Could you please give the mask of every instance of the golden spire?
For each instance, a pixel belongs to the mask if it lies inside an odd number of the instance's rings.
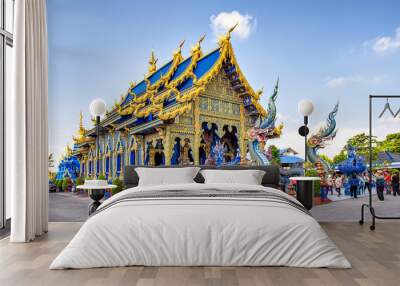
[[[83,123],[83,114],[81,110],[80,112],[80,116],[79,127],[79,131],[84,130]]]
[[[130,83],[129,81],[129,85],[131,89],[135,87],[136,86],[136,82],[135,81],[131,81]]]
[[[264,89],[264,87],[261,87],[260,89],[256,91],[256,95],[255,99],[258,100],[259,100],[263,93]]]
[[[223,45],[224,43],[229,42],[231,37],[231,33],[234,31],[237,26],[238,26],[239,22],[238,21],[235,25],[228,29],[228,30],[225,36],[221,36],[219,39],[219,45]]]
[[[192,46],[192,53],[199,51],[201,51],[201,44],[203,41],[206,35],[205,34],[201,36],[197,43],[193,48]]]
[[[181,41],[177,49],[178,50],[175,50],[174,54],[180,54],[183,46],[185,42],[185,40]]]
[[[72,150],[69,146],[68,144],[66,147],[66,156],[68,157],[72,155]]]
[[[89,138],[86,138],[85,133],[88,131],[84,128],[83,121],[83,114],[81,110],[80,112],[79,129],[78,128],[77,135],[75,136],[73,136],[74,143],[79,144],[85,142],[92,139]]]
[[[148,63],[149,63],[148,73],[149,75],[153,73],[157,70],[156,64],[158,60],[155,56],[154,51],[152,51],[151,54],[150,58]]]

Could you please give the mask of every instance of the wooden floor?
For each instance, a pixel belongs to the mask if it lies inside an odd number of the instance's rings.
[[[169,286],[190,285],[225,285],[229,286],[240,285],[344,285],[400,285],[400,222],[379,222],[375,233],[369,230],[368,225],[360,226],[356,223],[346,222],[342,223],[327,223],[321,224],[354,266],[349,270],[327,269],[307,269],[279,267],[134,267],[80,270],[48,270],[48,266],[54,258],[58,254],[80,227],[81,223],[51,223],[48,235],[32,243],[26,244],[10,244],[7,238],[0,241],[0,285],[5,286],[30,285],[66,285],[70,286],[81,285],[165,285]]]

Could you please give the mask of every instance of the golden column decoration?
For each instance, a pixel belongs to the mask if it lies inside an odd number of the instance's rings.
[[[134,147],[133,148],[135,152],[135,160],[134,165],[138,165],[139,161],[138,155],[139,143],[140,140],[137,135],[132,135],[133,137],[134,145],[133,143]]]
[[[140,141],[142,147],[141,158],[142,156],[141,161],[143,166],[145,162],[146,148],[145,136],[143,136],[145,135],[141,136]]]
[[[240,105],[240,140],[239,145],[240,147],[241,165],[245,165],[247,164],[246,160],[247,150],[247,139],[246,128],[245,109],[244,107],[241,103]]]
[[[200,139],[201,133],[200,112],[200,101],[199,97],[196,97],[193,103],[192,102],[193,106],[194,124],[194,141],[193,150],[194,162],[195,166],[200,164],[199,159],[199,155]]]
[[[165,131],[164,148],[165,164],[166,166],[170,166],[171,162],[172,147],[171,144],[171,137],[170,126],[166,126]]]
[[[85,167],[85,169],[81,176],[84,178],[87,177],[88,172],[87,155],[83,155],[83,163]]]

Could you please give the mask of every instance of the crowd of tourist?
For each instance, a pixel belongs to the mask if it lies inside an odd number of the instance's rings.
[[[372,180],[370,184],[369,174],[366,172],[360,175],[355,173],[348,176],[347,177],[342,174],[335,174],[329,175],[326,181],[328,192],[328,194],[333,195],[335,190],[339,198],[342,194],[342,190],[347,185],[350,192],[351,197],[356,199],[358,194],[364,194],[367,190],[371,191],[372,187],[375,187],[379,201],[384,201],[385,194],[387,195],[400,196],[399,171],[391,172],[386,169],[384,170],[380,169],[372,174]]]

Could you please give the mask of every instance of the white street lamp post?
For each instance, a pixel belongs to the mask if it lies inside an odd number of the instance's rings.
[[[308,124],[308,116],[311,115],[314,109],[314,106],[312,102],[308,100],[301,100],[298,104],[298,111],[304,118],[304,125],[299,128],[299,134],[305,138],[305,162],[307,162],[307,136],[309,132],[309,130],[307,126]]]
[[[99,98],[97,98],[92,101],[91,102],[89,106],[90,114],[94,117],[96,118],[96,152],[97,160],[99,160],[99,145],[100,125],[100,118],[106,114],[107,107],[105,101]],[[99,170],[97,170],[97,162],[96,165],[96,170],[98,174]]]

